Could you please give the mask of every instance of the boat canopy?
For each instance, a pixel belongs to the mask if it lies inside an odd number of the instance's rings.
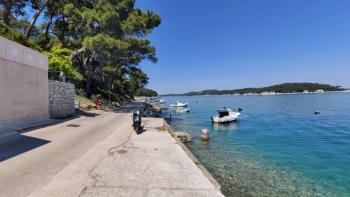
[[[228,116],[230,111],[231,110],[225,109],[220,109],[219,108],[218,113],[219,118],[226,116]]]

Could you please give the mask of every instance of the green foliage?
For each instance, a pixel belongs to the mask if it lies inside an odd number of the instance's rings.
[[[27,40],[23,34],[19,31],[4,24],[5,23],[0,22],[0,36],[4,37],[8,39],[19,43],[23,45],[34,49],[39,51],[43,51],[42,50],[32,39]]]
[[[80,95],[76,95],[75,99],[78,103],[88,105],[93,105],[94,102],[90,99],[87,98]]]
[[[142,12],[140,9],[134,8],[135,1],[131,0],[118,0],[95,1],[91,1],[77,4],[73,2],[64,6],[63,13],[65,16],[65,27],[72,37],[80,41],[80,43],[73,43],[75,50],[71,58],[73,62],[73,64],[84,77],[86,82],[85,90],[89,96],[96,90],[104,92],[111,90],[110,80],[113,80],[112,85],[120,86],[122,83],[125,90],[114,93],[122,92],[129,95],[136,93],[134,82],[128,83],[127,76],[132,74],[132,67],[136,67],[142,60],[149,60],[153,62],[157,60],[154,47],[150,46],[150,41],[142,38],[153,31],[152,30],[160,24],[160,17],[152,12]],[[123,69],[123,73],[113,73],[119,69]],[[57,35],[62,34],[61,29],[58,30]],[[121,80],[115,84],[115,80]],[[132,86],[131,90],[128,89]]]
[[[136,94],[136,96],[141,96],[150,97],[154,97],[158,96],[157,92],[156,91],[144,88],[140,88],[140,90],[139,88]]]
[[[62,0],[58,1],[46,0],[5,0],[0,2],[0,12],[3,23],[0,23],[0,35],[46,54],[49,58],[49,77],[57,79],[61,71],[79,87],[83,87],[87,96],[100,95],[105,98],[109,97],[118,102],[122,103],[132,99],[135,94],[148,83],[148,76],[136,66],[145,60],[157,63],[156,51],[146,36],[162,23],[160,17],[152,11],[143,11],[135,6],[135,0],[92,0],[84,1]],[[29,10],[24,7],[31,7],[32,13],[24,13]],[[41,24],[36,24],[40,16],[42,16]]]
[[[61,70],[64,74],[66,76],[77,83],[80,83],[83,79],[82,75],[78,72],[76,70],[72,65],[72,63],[70,59],[72,52],[71,50],[66,48],[62,48],[62,45],[56,45],[58,46],[52,48],[50,52],[44,52],[44,54],[48,56],[49,60],[49,75],[52,79],[56,79],[57,80]]]
[[[132,67],[131,69],[130,67],[130,72],[129,78],[131,89],[133,92],[137,92],[138,90],[142,88],[147,84],[149,79],[147,75],[140,70],[140,69]]]

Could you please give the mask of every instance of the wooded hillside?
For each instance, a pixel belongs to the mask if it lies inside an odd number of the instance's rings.
[[[142,61],[146,60],[157,63],[156,49],[151,44],[147,37],[161,22],[160,16],[149,10],[145,11],[135,7],[135,0],[90,0],[84,1],[72,0],[0,0],[0,35],[46,54],[49,58],[49,77],[57,80],[61,72],[80,89],[80,92],[88,97],[99,95],[106,98],[110,94],[112,99],[120,103],[132,99],[148,82],[148,77],[138,66]]]

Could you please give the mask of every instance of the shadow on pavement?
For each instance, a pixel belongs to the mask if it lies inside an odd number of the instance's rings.
[[[134,102],[127,105],[123,106],[122,106],[118,108],[113,110],[113,112],[120,113],[129,113],[133,112],[137,110],[141,110],[142,112],[142,108],[143,109],[145,105],[144,106],[144,102]]]
[[[82,116],[89,117],[95,117],[101,115],[96,113],[90,112],[82,112],[84,111],[80,112],[76,113],[76,114],[75,118],[82,117]]]
[[[0,142],[0,162],[4,161],[8,159],[36,148],[51,142],[49,141],[37,138],[21,135],[17,135],[7,138],[1,139]]]
[[[144,126],[141,126],[140,130],[135,130],[137,129],[133,128],[135,133],[138,135],[139,135],[147,131],[148,130],[145,130]]]
[[[25,133],[33,131],[39,129],[45,128],[47,127],[56,125],[64,123],[72,120],[77,119],[81,117],[96,117],[100,115],[100,114],[95,113],[91,112],[87,112],[79,111],[74,115],[66,118],[56,119],[51,119],[51,121],[47,123],[46,123],[36,126],[29,127],[25,129],[21,130],[19,130],[19,133]]]
[[[52,121],[39,126],[35,126],[19,131],[19,135],[10,136],[2,139],[0,139],[0,163],[6,160],[21,154],[39,147],[51,142],[49,141],[33,137],[26,136],[21,134],[29,132],[35,130],[64,123],[81,117],[95,117],[101,115],[97,113],[91,112],[85,112],[79,111],[73,116],[63,119],[52,119]],[[119,107],[119,108],[111,110],[105,110],[110,111],[117,113],[129,113],[133,112],[137,110],[142,110],[144,106],[144,102],[134,102],[127,105]],[[74,123],[70,125],[75,126]],[[143,129],[141,133],[145,131]]]

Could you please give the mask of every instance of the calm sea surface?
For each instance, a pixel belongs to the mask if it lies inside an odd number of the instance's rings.
[[[164,97],[168,104],[172,103],[177,100],[189,103],[190,113],[180,114],[172,114],[173,120],[172,126],[176,130],[187,131],[191,133],[194,139],[188,146],[193,153],[213,175],[222,186],[222,190],[226,196],[350,196],[350,93],[327,93],[323,94],[262,96],[205,96],[183,97]],[[225,106],[235,110],[239,107],[243,109],[239,122],[224,125],[215,125],[211,123],[210,117],[215,114],[217,109]],[[210,140],[208,143],[200,141],[200,136],[202,128],[209,128]],[[322,113],[319,115],[313,115],[316,110]]]

